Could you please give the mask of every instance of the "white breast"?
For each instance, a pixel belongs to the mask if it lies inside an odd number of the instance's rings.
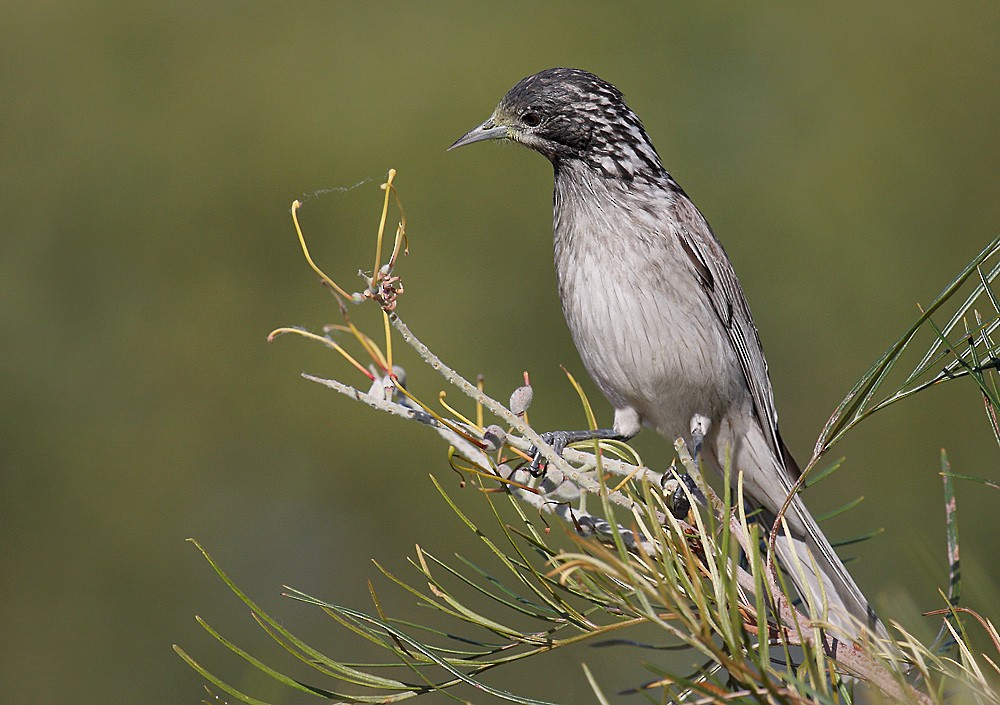
[[[630,193],[610,190],[614,182],[578,176],[557,180],[555,210],[555,262],[564,314],[587,371],[616,409],[634,409],[644,422],[671,439],[687,436],[692,416],[699,413],[713,420],[746,395],[739,365],[686,256],[673,233],[669,210],[651,213],[636,207]]]

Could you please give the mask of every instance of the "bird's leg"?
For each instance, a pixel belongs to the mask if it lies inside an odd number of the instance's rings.
[[[679,475],[680,482],[672,494],[669,503],[671,511],[675,518],[679,519],[687,515],[690,509],[689,496],[701,499],[701,493],[691,475],[685,472]],[[700,458],[705,439],[711,427],[711,420],[706,416],[695,413],[690,422],[692,459],[696,467],[700,467]],[[668,477],[665,473],[664,478]]]
[[[692,455],[695,466],[699,465],[701,452],[705,438],[709,432],[711,427],[711,420],[706,416],[699,414],[695,414],[692,418],[690,424],[692,447]]]
[[[540,434],[543,441],[552,447],[560,457],[568,444],[589,440],[614,440],[627,441],[631,436],[624,435],[613,428],[602,429],[570,431],[553,431]],[[545,460],[543,455],[537,447],[533,446],[528,450],[528,454],[532,459],[527,469],[533,476],[537,477],[544,473]]]

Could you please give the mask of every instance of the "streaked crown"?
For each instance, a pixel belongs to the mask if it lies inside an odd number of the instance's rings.
[[[506,137],[522,143],[546,156],[559,168],[560,162],[579,159],[606,177],[631,181],[637,178],[649,181],[661,181],[669,178],[640,120],[627,104],[621,92],[611,84],[588,72],[569,68],[552,68],[522,79],[502,99],[491,117],[493,124],[507,126]]]

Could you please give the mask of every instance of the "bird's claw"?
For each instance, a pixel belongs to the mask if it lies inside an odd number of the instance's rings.
[[[539,434],[543,442],[551,446],[557,455],[561,457],[563,452],[570,441],[570,433],[566,431],[552,431]],[[528,472],[534,477],[540,477],[545,471],[547,462],[542,452],[535,446],[531,446],[528,451],[531,461],[528,467]]]
[[[687,516],[691,508],[690,496],[699,501],[702,496],[694,479],[686,472],[675,476],[678,480],[675,487],[667,499],[667,505],[675,519],[680,520]],[[660,484],[666,489],[666,479],[672,479],[671,473],[665,473]]]

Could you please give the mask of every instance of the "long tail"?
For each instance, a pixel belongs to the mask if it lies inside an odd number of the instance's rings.
[[[784,515],[782,529],[775,543],[777,557],[785,574],[790,578],[803,601],[803,610],[813,618],[823,620],[835,626],[840,633],[834,636],[856,642],[864,629],[879,637],[887,637],[888,633],[801,499],[796,494]],[[758,426],[734,428],[735,454],[732,467],[743,471],[744,492],[751,502],[764,509],[765,516],[772,521],[788,497],[801,471],[779,438],[781,457],[775,457],[775,453]]]
[[[788,511],[797,515],[798,523],[806,528],[803,536],[780,533],[776,539],[775,550],[785,574],[790,577],[804,603],[804,611],[814,617],[823,617],[843,634],[837,635],[854,642],[861,636],[862,626],[875,636],[884,638],[888,636],[886,629],[799,497],[795,497]]]

